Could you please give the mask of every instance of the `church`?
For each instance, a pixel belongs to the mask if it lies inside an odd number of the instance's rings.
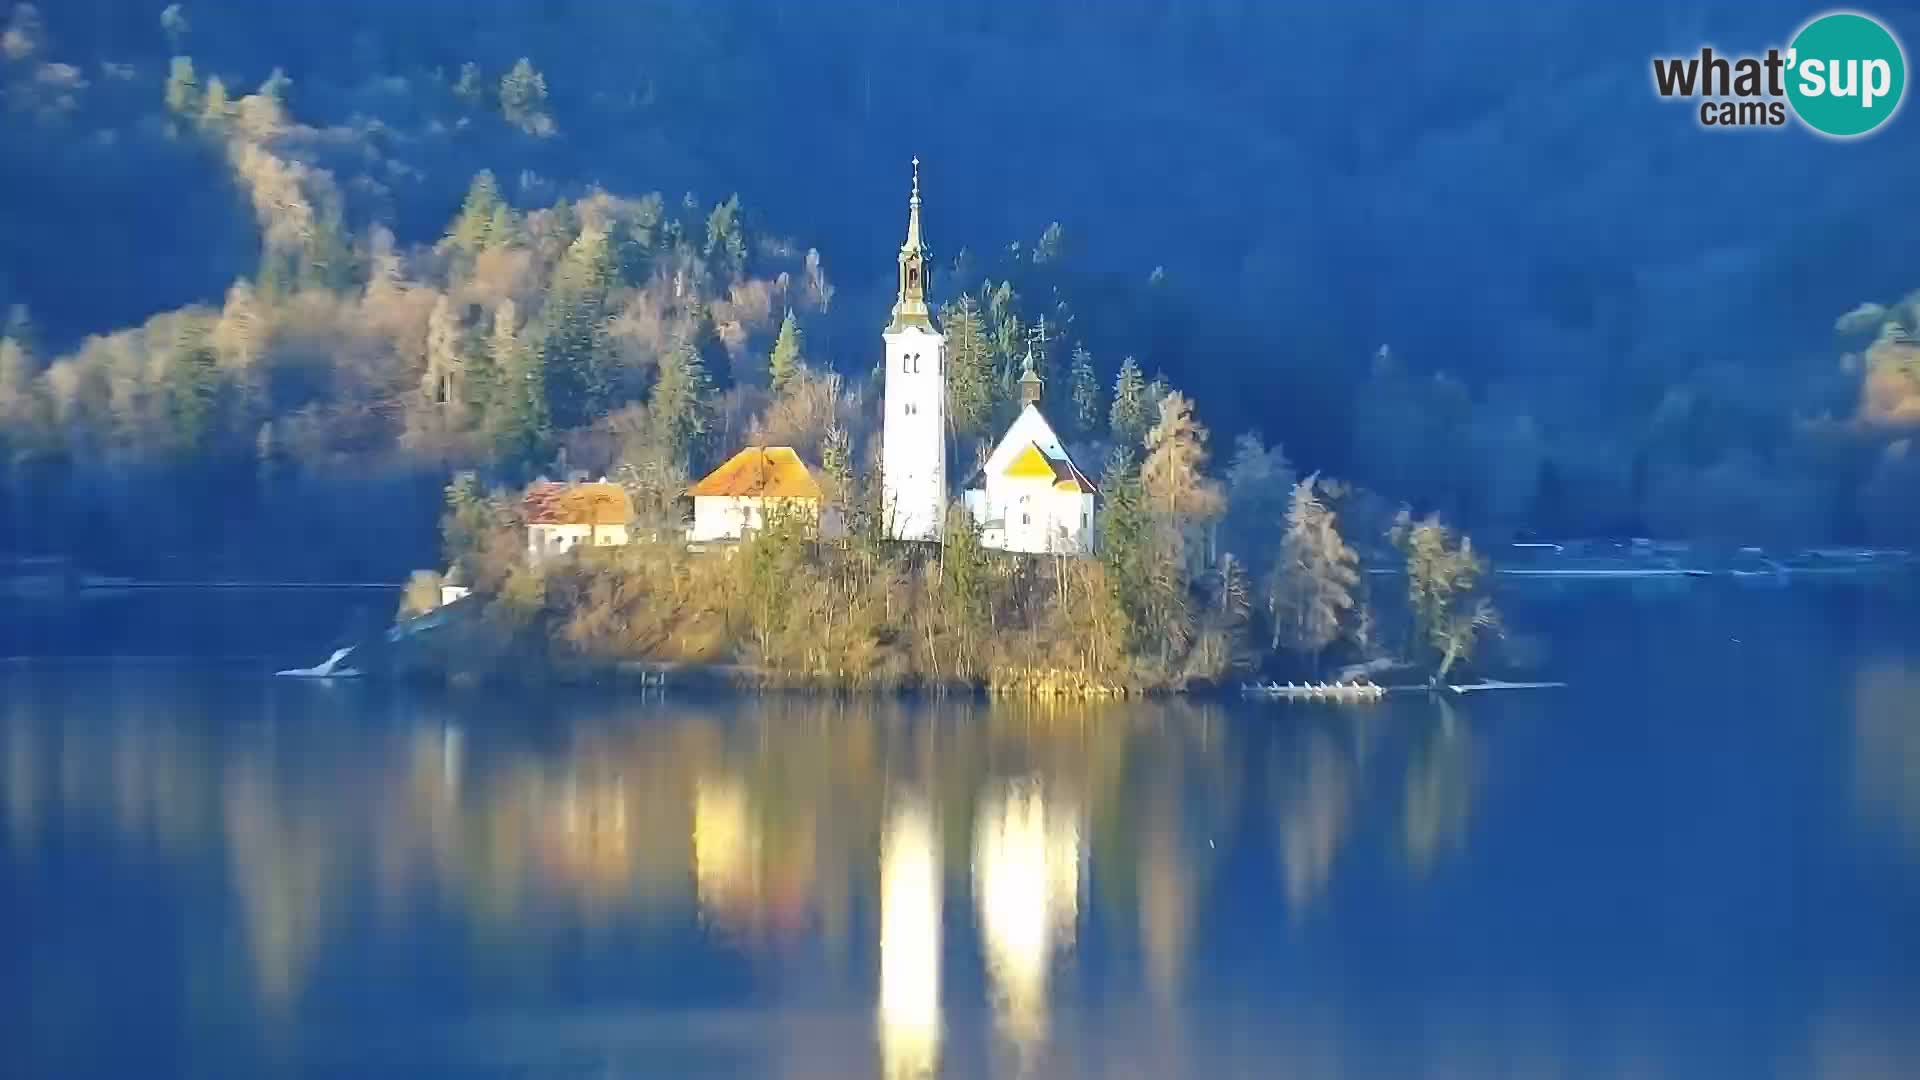
[[[945,339],[933,321],[927,300],[928,252],[922,236],[918,162],[915,158],[906,237],[898,255],[897,295],[883,339],[885,347],[884,406],[881,459],[883,507],[889,535],[901,541],[942,541],[949,493],[946,480]],[[1095,486],[1076,465],[1041,410],[1042,383],[1029,352],[1020,385],[1021,410],[966,491],[962,503],[980,529],[984,547],[1035,554],[1083,554],[1092,551]]]

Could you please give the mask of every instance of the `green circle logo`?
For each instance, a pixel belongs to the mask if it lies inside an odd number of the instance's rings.
[[[1818,17],[1803,27],[1790,44],[1788,97],[1797,116],[1813,130],[1829,136],[1846,138],[1867,134],[1892,117],[1899,107],[1905,87],[1905,58],[1899,43],[1885,27],[1871,17],[1849,12],[1835,12]]]

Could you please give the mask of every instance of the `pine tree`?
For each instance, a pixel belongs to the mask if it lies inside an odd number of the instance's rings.
[[[500,82],[499,99],[503,115],[506,120],[526,133],[544,136],[552,133],[553,123],[547,112],[547,86],[543,75],[533,66],[528,58],[522,56]]]
[[[483,169],[474,176],[462,206],[442,244],[470,258],[479,254],[492,238],[496,221],[503,210],[511,214],[501,197],[495,177],[490,170]]]
[[[775,395],[783,394],[803,363],[803,338],[793,311],[790,307],[786,313],[771,353],[769,363],[769,387]]]
[[[994,376],[992,347],[987,337],[978,303],[970,296],[964,295],[941,309],[941,321],[946,333],[946,362],[947,416],[954,433],[962,438],[976,434],[984,428],[992,405]]]
[[[734,194],[725,201],[715,206],[708,216],[706,224],[706,241],[704,253],[707,258],[719,260],[727,272],[727,277],[737,277],[744,272],[747,253],[747,244],[741,221],[741,208],[738,194]]]
[[[546,406],[543,374],[538,353],[527,346],[518,332],[516,307],[511,299],[502,301],[494,315],[488,350],[488,400],[486,426],[499,459],[520,464],[542,459],[553,433]]]
[[[343,225],[337,216],[330,215],[315,221],[303,239],[296,277],[296,287],[339,291],[354,284],[357,271],[354,253],[348,243]]]
[[[1159,420],[1145,438],[1146,453],[1140,472],[1155,511],[1169,515],[1208,515],[1218,510],[1219,493],[1204,474],[1208,456],[1206,428],[1194,418],[1190,402],[1179,392],[1170,392],[1161,402]]]
[[[555,271],[541,319],[540,354],[546,385],[547,404],[554,425],[563,429],[581,426],[606,411],[612,387],[607,362],[608,323],[611,316],[610,293],[616,282],[616,270],[605,232],[587,229],[569,247]]]
[[[486,230],[485,247],[489,249],[516,244],[521,239],[519,218],[510,205],[502,202],[495,210]]]
[[[164,407],[175,446],[187,457],[197,456],[206,449],[214,434],[220,390],[218,360],[209,340],[206,327],[183,318],[177,328],[164,373]]]
[[[1296,482],[1291,493],[1279,560],[1269,592],[1269,607],[1273,621],[1273,648],[1284,647],[1315,658],[1340,635],[1345,621],[1355,605],[1355,590],[1360,580],[1357,555],[1339,533],[1334,514],[1317,494],[1318,473]]]
[[[714,389],[697,342],[688,338],[663,359],[651,400],[653,419],[665,436],[675,456],[681,460],[691,460],[711,426]]]
[[[1069,379],[1074,421],[1078,431],[1084,438],[1098,435],[1102,412],[1101,392],[1092,355],[1084,346],[1077,345],[1073,352]]]
[[[1114,443],[1119,446],[1136,447],[1141,445],[1149,424],[1145,386],[1138,363],[1132,356],[1128,356],[1123,361],[1116,377],[1109,415],[1109,430]]]
[[[1048,225],[1033,249],[1032,259],[1035,264],[1042,265],[1058,262],[1064,257],[1067,245],[1065,231],[1059,222],[1055,221]]]
[[[287,92],[292,87],[292,80],[281,67],[274,67],[256,91],[259,95],[277,104],[285,105]]]
[[[1277,546],[1274,542],[1275,524],[1283,520],[1296,478],[1290,462],[1280,447],[1267,448],[1257,432],[1246,432],[1236,440],[1234,454],[1226,474],[1226,513],[1223,525],[1224,542],[1256,578],[1262,578],[1273,563]]]
[[[232,103],[224,82],[219,76],[213,76],[207,82],[202,109],[202,122],[216,127],[226,122],[231,117]]]
[[[168,110],[176,115],[188,117],[199,115],[202,109],[202,101],[199,85],[191,58],[186,56],[176,56],[172,59],[164,95],[165,103]]]
[[[1139,471],[1130,452],[1116,446],[1103,473],[1098,545],[1113,603],[1126,617],[1129,640],[1137,654],[1158,651],[1163,662],[1189,639],[1191,629],[1183,567],[1166,530],[1157,527]]]

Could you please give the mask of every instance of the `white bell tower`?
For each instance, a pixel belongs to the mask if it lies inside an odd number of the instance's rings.
[[[883,512],[890,537],[902,540],[941,541],[946,510],[944,338],[933,323],[926,299],[928,253],[921,237],[918,158],[913,159],[913,177],[906,239],[898,255],[898,290],[890,322],[883,335],[886,356],[882,456]]]

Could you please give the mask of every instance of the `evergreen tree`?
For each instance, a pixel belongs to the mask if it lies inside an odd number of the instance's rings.
[[[212,76],[207,82],[203,101],[201,118],[204,123],[217,127],[229,119],[232,111],[232,103],[224,82],[219,76]]]
[[[980,524],[957,501],[948,508],[939,561],[940,583],[939,601],[947,628],[956,638],[954,675],[964,677],[973,674],[980,654],[980,641],[990,632],[992,619],[992,567],[989,554],[982,542]]]
[[[186,457],[195,457],[204,452],[213,438],[220,391],[218,360],[209,340],[206,327],[183,318],[176,329],[173,345],[168,355],[163,378],[164,408],[175,446]]]
[[[1123,361],[1116,377],[1109,415],[1109,430],[1115,444],[1129,448],[1141,446],[1149,424],[1145,386],[1138,363],[1132,356],[1127,356]]]
[[[539,342],[548,408],[555,427],[567,429],[585,425],[605,411],[612,391],[608,361],[608,323],[612,314],[610,293],[616,283],[616,269],[606,234],[594,228],[580,233],[557,266],[542,315]]]
[[[1148,496],[1131,453],[1115,447],[1103,475],[1098,546],[1113,604],[1125,615],[1129,639],[1136,654],[1158,652],[1164,661],[1189,638],[1190,626],[1183,569],[1167,530],[1158,528],[1148,505]]]
[[[292,87],[292,80],[281,67],[275,66],[257,90],[259,95],[277,104],[285,105],[287,92]]]
[[[303,239],[295,282],[300,289],[323,289],[337,291],[349,288],[356,279],[356,261],[346,237],[345,229],[338,217],[330,215],[315,221]]]
[[[524,343],[517,327],[517,311],[512,299],[502,301],[495,313],[488,347],[489,373],[487,427],[497,456],[506,462],[522,463],[541,460],[553,435],[545,398],[545,384],[539,354]]]
[[[941,312],[941,320],[946,336],[946,366],[947,416],[954,433],[962,438],[980,433],[988,419],[992,403],[993,369],[992,347],[987,337],[978,304],[971,296],[962,295],[959,299],[944,306]]]
[[[470,258],[479,254],[489,243],[494,234],[494,227],[504,210],[510,218],[511,211],[502,200],[495,177],[490,170],[483,169],[474,176],[460,210],[443,241],[444,245]]]
[[[1409,608],[1413,617],[1416,648],[1423,643],[1438,660],[1434,682],[1442,682],[1454,664],[1470,658],[1482,631],[1500,632],[1500,619],[1490,600],[1478,589],[1487,564],[1474,552],[1470,537],[1458,537],[1434,515],[1416,521],[1407,510],[1400,511],[1388,536],[1406,559]]]
[[[718,260],[729,278],[737,277],[744,273],[747,254],[747,244],[742,224],[739,196],[735,194],[713,208],[706,221],[706,241],[704,253],[709,260]]]
[[[1060,223],[1056,221],[1048,225],[1033,249],[1033,262],[1038,265],[1057,263],[1064,257],[1066,249],[1066,234]]]
[[[533,66],[528,58],[522,56],[500,81],[499,98],[502,114],[507,121],[527,133],[544,136],[553,133],[553,123],[547,112],[547,86],[543,75]]]
[[[802,365],[803,338],[793,311],[790,307],[786,313],[771,353],[769,364],[769,387],[775,395],[783,394]]]
[[[1258,433],[1246,432],[1236,440],[1234,454],[1226,474],[1226,510],[1223,528],[1225,546],[1244,563],[1254,578],[1264,578],[1276,555],[1275,530],[1287,513],[1288,499],[1297,478],[1282,448],[1267,448]]]
[[[1147,385],[1144,392],[1145,412],[1149,420],[1160,415],[1162,404],[1173,391],[1164,373],[1156,372],[1155,376]]]
[[[188,117],[200,115],[202,109],[202,99],[199,85],[191,58],[186,56],[175,56],[172,60],[164,94],[165,103],[168,110],[178,116]]]
[[[1069,381],[1074,423],[1077,430],[1082,436],[1091,437],[1098,434],[1102,411],[1101,393],[1092,354],[1083,346],[1077,345],[1073,352]]]
[[[1180,392],[1170,392],[1161,402],[1159,422],[1148,432],[1145,442],[1147,452],[1140,469],[1153,509],[1170,516],[1181,515],[1205,516],[1217,511],[1220,497],[1213,483],[1205,477],[1204,470],[1208,459],[1207,430],[1193,416],[1191,404]]]
[[[495,209],[486,231],[485,247],[489,249],[516,244],[521,241],[520,219],[511,206],[503,202]]]
[[[1345,542],[1338,529],[1334,514],[1317,493],[1318,473],[1300,480],[1292,489],[1279,559],[1269,592],[1269,606],[1273,619],[1273,646],[1316,657],[1340,635],[1344,621],[1355,606],[1355,590],[1360,580],[1357,554]]]
[[[653,391],[651,406],[654,421],[665,436],[675,456],[681,460],[691,460],[711,426],[714,389],[700,350],[696,342],[688,338],[662,360],[659,376]]]

